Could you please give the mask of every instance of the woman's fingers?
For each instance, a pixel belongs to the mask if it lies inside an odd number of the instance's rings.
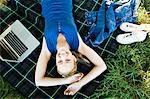
[[[71,82],[72,83],[76,82],[80,80],[81,80],[84,75],[83,73],[77,73],[79,74],[75,74],[69,77],[69,78]]]
[[[64,92],[64,95],[70,95],[71,92],[72,94],[71,89],[72,88],[67,88]]]
[[[66,89],[64,92],[64,95],[69,95],[69,93],[70,91]]]
[[[78,77],[78,82],[81,78],[82,80],[82,77],[85,75],[82,73],[80,73]]]
[[[70,95],[74,95],[74,93],[72,91],[68,94]]]
[[[72,88],[68,88],[64,91],[64,95],[74,95],[74,93]]]

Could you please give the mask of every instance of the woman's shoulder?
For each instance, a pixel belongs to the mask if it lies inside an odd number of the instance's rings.
[[[78,52],[81,52],[82,51],[85,44],[82,39],[79,33],[77,33],[79,42]]]
[[[47,56],[51,56],[51,52],[49,50],[47,46],[45,37],[43,37],[42,48],[41,52],[45,53]]]

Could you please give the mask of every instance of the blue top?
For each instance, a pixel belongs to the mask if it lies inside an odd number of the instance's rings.
[[[77,32],[78,34],[77,30],[72,13],[72,0],[43,0],[42,3],[42,15],[44,16],[45,20],[45,26],[44,35],[46,40],[47,46],[50,52],[52,53],[56,53],[57,49],[56,51],[57,40],[59,33],[61,33],[65,36],[66,40],[69,45],[71,49],[72,50],[76,51],[78,50],[79,42]]]

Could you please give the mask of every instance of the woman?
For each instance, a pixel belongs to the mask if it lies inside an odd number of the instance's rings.
[[[42,49],[37,63],[35,75],[35,82],[37,86],[53,86],[66,84],[70,84],[64,92],[65,95],[73,95],[78,91],[86,84],[98,76],[103,72],[106,70],[106,66],[104,62],[98,54],[92,49],[85,44],[82,40],[78,32],[77,31],[76,25],[75,25],[72,13],[72,0],[43,0],[42,3],[42,13],[45,19],[45,27],[43,40]],[[93,69],[85,76],[83,78],[83,73],[81,73],[75,74],[77,69],[76,60],[75,56],[71,53],[72,50],[80,53],[85,56],[95,65]],[[56,54],[56,64],[58,73],[63,77],[65,78],[58,78],[46,77],[44,76],[46,71],[48,61],[49,61],[52,54]]]

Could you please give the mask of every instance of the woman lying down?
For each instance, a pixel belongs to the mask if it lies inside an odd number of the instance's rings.
[[[85,44],[82,40],[77,30],[72,13],[72,0],[43,0],[41,4],[42,4],[42,15],[44,16],[45,20],[45,27],[43,40],[41,52],[39,56],[36,68],[35,75],[35,80],[36,86],[54,86],[59,85],[70,84],[64,92],[64,95],[73,95],[78,91],[85,85],[94,79],[106,70],[107,67],[101,57],[92,49]],[[77,69],[76,58],[71,52],[71,51],[75,51],[87,57],[94,65],[93,69],[92,69],[85,77],[83,73],[76,73]],[[56,54],[56,61],[57,71],[61,76],[62,74],[62,78],[57,78],[47,77],[43,76],[45,75],[48,62],[50,59],[52,54]]]

